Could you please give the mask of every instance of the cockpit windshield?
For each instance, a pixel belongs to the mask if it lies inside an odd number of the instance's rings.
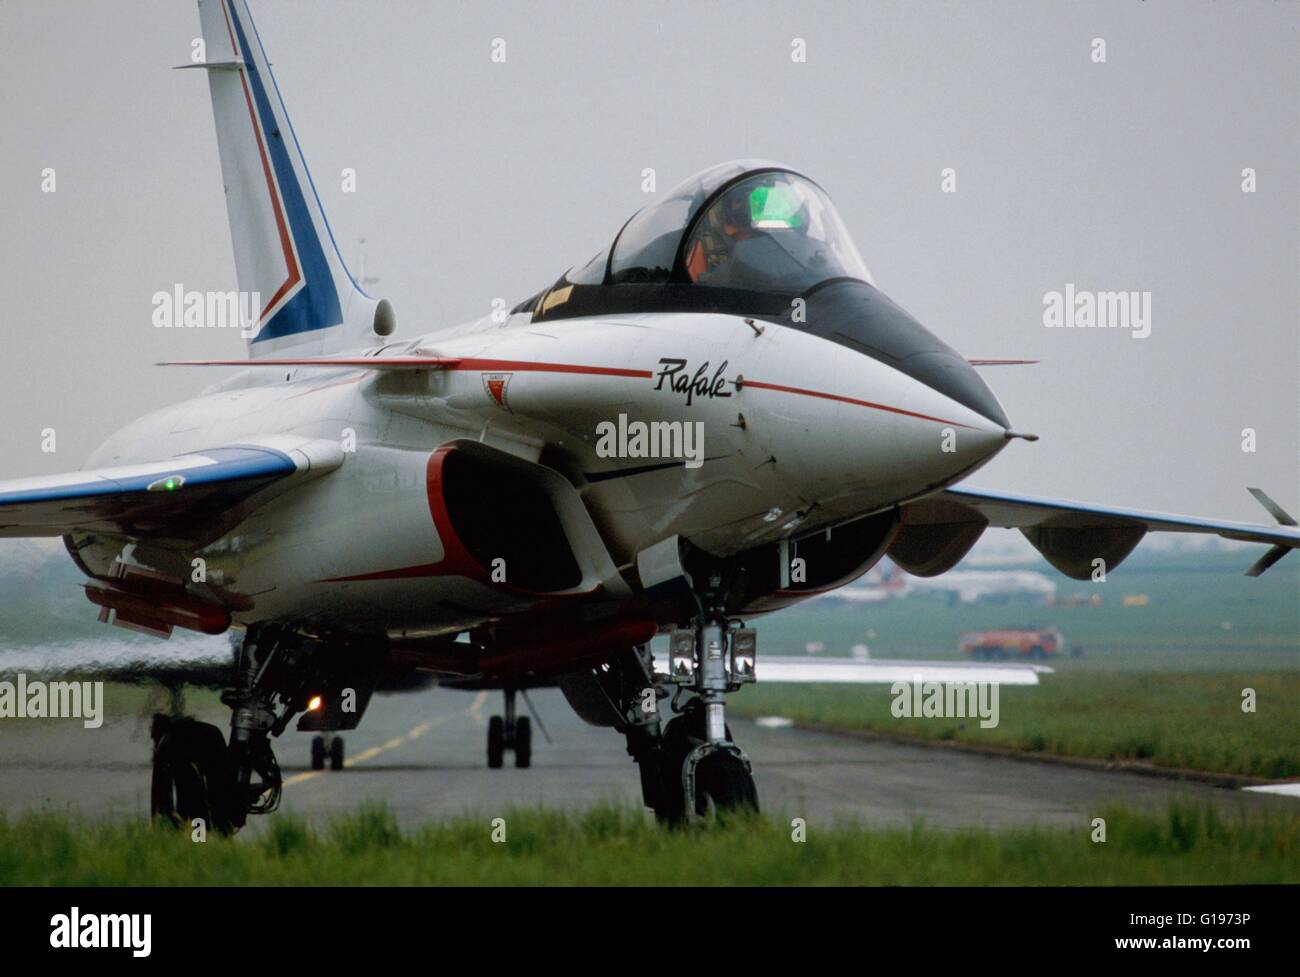
[[[855,279],[870,283],[871,277],[829,198],[816,184],[783,166],[759,160],[740,160],[714,166],[683,182],[630,218],[610,246],[566,274],[555,285],[519,306],[532,311],[535,319],[640,311],[721,311],[746,314],[778,313],[792,298],[832,279]]]
[[[756,291],[798,293],[827,279],[844,277],[869,280],[869,275],[851,239],[825,194],[809,181],[792,173],[776,171],[753,175],[726,189],[695,221],[681,252],[686,275],[692,283]]]

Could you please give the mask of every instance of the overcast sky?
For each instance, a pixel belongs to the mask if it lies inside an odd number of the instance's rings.
[[[831,193],[882,289],[968,357],[1040,357],[1042,365],[986,369],[1016,428],[1041,434],[1038,444],[1015,443],[974,479],[974,485],[1266,522],[1244,486],[1261,485],[1289,510],[1300,508],[1300,6],[1283,3],[632,3],[252,2],[257,24],[337,238],[352,265],[364,236],[371,293],[393,300],[404,337],[486,313],[497,296],[514,304],[608,242],[628,215],[651,199],[641,192],[641,170],[655,168],[660,192],[707,165],[737,157],[774,157],[810,175]],[[220,374],[151,366],[157,359],[244,355],[235,331],[154,330],[150,297],[160,289],[236,287],[207,83],[200,72],[175,72],[200,28],[193,3],[0,0],[1,292],[7,300],[0,368],[0,478],[75,469],[104,437],[136,415],[185,397]],[[1043,294],[1066,287],[1152,292],[1152,335],[1044,328]],[[40,452],[42,428],[57,430],[57,454]],[[341,192],[340,170],[356,169],[357,193]],[[56,170],[57,193],[41,193],[41,171]],[[941,193],[943,168],[956,170],[957,193]],[[1257,171],[1257,193],[1241,192],[1243,168]],[[1257,430],[1258,451],[1243,453],[1241,430]],[[793,38],[806,40],[807,63],[791,61]],[[506,40],[506,63],[489,59],[496,37]],[[1093,38],[1105,39],[1106,63],[1093,63]]]

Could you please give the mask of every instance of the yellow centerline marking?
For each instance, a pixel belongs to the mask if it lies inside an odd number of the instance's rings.
[[[381,754],[420,737],[430,730],[455,717],[458,713],[449,713],[420,723],[404,734],[390,739],[381,745],[370,748],[344,761],[345,769],[366,762]],[[479,692],[465,712],[478,723],[485,722],[480,712],[488,697],[488,692],[484,690]],[[305,771],[285,779],[282,785],[287,786],[307,781],[323,775],[326,771]]]
[[[468,714],[477,722],[481,723],[485,721],[481,715],[480,711],[487,699],[489,693],[485,690],[481,690],[467,709]]]

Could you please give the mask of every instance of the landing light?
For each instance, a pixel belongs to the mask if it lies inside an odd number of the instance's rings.
[[[695,632],[691,629],[678,629],[673,632],[670,639],[669,672],[669,680],[678,684],[689,686],[695,683]]]
[[[311,712],[318,711],[322,706],[322,700],[321,696],[317,695],[310,698],[307,704],[306,711]]]
[[[756,681],[756,630],[741,628],[732,632],[731,643],[730,680],[733,684],[743,684]]]

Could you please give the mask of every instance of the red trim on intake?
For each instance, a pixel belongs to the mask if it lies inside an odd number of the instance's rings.
[[[547,593],[531,591],[492,581],[489,572],[475,560],[456,533],[447,509],[442,488],[442,472],[447,458],[457,449],[453,446],[443,446],[431,453],[426,470],[426,490],[431,518],[444,550],[443,559],[438,562],[318,580],[317,583],[338,583],[457,576],[472,580],[508,594],[547,601],[557,601],[590,596],[604,589],[599,584],[588,591],[572,593]]]
[[[431,453],[426,470],[426,491],[431,517],[444,550],[443,559],[439,562],[325,579],[317,582],[331,583],[421,578],[440,576],[461,576],[483,583],[491,581],[487,571],[475,561],[455,532],[448,513],[441,488],[443,464],[454,448],[442,447]]]

